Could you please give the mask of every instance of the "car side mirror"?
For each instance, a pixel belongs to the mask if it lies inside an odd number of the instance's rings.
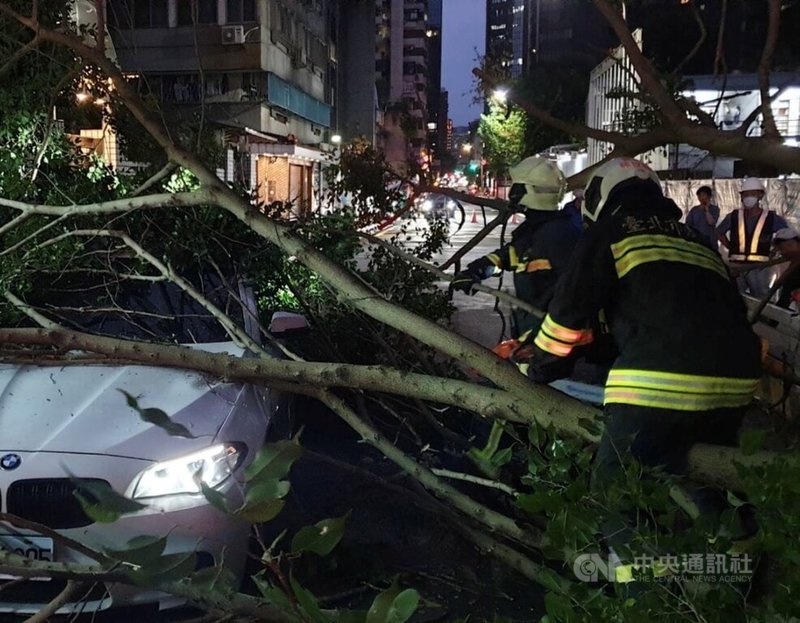
[[[308,321],[304,315],[290,312],[277,311],[273,313],[269,327],[269,332],[276,336],[289,336],[304,333],[310,328]]]

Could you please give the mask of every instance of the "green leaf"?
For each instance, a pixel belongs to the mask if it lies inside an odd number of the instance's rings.
[[[112,523],[123,515],[136,512],[146,507],[146,505],[127,498],[113,490],[109,484],[105,482],[90,481],[73,477],[69,478],[76,486],[73,495],[78,499],[84,512],[94,521],[100,523]]]
[[[762,449],[766,436],[766,431],[762,430],[748,430],[741,433],[739,444],[744,456],[752,455]]]
[[[300,529],[292,540],[291,549],[294,554],[308,551],[316,553],[321,556],[326,556],[332,551],[342,538],[349,514],[338,518],[330,518],[319,521],[313,526],[306,526]]]
[[[200,482],[201,491],[208,502],[217,509],[226,514],[231,513],[228,509],[226,499],[220,492],[201,481]]]
[[[517,506],[530,515],[536,515],[545,512],[552,514],[557,512],[563,506],[564,502],[558,494],[543,489],[531,494],[522,494],[517,497],[516,502]]]
[[[259,451],[253,461],[245,470],[245,477],[248,482],[256,480],[281,480],[287,476],[292,465],[302,454],[302,448],[295,440],[282,440],[277,442],[264,445]]]
[[[597,422],[592,419],[588,418],[579,418],[577,424],[592,434],[596,435],[600,435],[602,432],[602,428]]]
[[[156,561],[146,567],[142,567],[131,573],[131,577],[136,584],[145,585],[151,585],[154,583],[167,583],[181,580],[190,575],[196,569],[196,556],[194,552],[182,553],[170,554],[162,556]]]
[[[548,614],[553,619],[557,621],[569,621],[573,619],[571,603],[566,596],[553,592],[548,592],[545,596],[545,607]]]
[[[146,566],[151,564],[160,558],[163,553],[167,543],[167,537],[141,536],[135,537],[127,542],[126,547],[120,550],[106,549],[106,553],[112,558],[140,566]]]
[[[542,446],[547,440],[547,436],[545,432],[540,425],[534,423],[528,426],[528,439],[530,443],[534,446],[538,448]]]
[[[513,452],[511,447],[507,447],[494,453],[491,458],[490,461],[491,464],[497,467],[501,467],[509,463],[512,458]]]
[[[286,496],[290,489],[290,484],[288,481],[273,479],[264,480],[260,479],[256,482],[248,486],[245,498],[245,502],[255,504],[270,500],[280,499]]]
[[[565,581],[554,571],[546,567],[542,566],[537,581],[543,586],[548,589],[557,591],[562,590]]]
[[[284,500],[274,499],[251,504],[247,504],[236,510],[234,514],[241,519],[250,523],[263,523],[268,522],[278,516],[285,504]]]
[[[237,585],[237,579],[234,573],[228,568],[221,564],[204,568],[195,572],[190,576],[189,580],[192,586],[208,592],[216,591],[228,596],[234,592]]]
[[[317,600],[313,594],[300,585],[292,575],[289,576],[290,584],[297,602],[300,607],[313,623],[327,623],[331,620],[323,614],[319,607]]]
[[[195,438],[186,427],[180,424],[173,422],[165,412],[156,408],[141,408],[138,403],[135,397],[123,390],[119,389],[120,392],[125,395],[127,404],[138,413],[141,419],[162,429],[171,436],[190,438]]]
[[[283,591],[277,588],[264,578],[264,572],[262,571],[252,576],[252,580],[265,600],[269,603],[288,612],[293,611],[293,606],[291,601]]]
[[[419,605],[419,594],[413,589],[400,590],[396,578],[390,588],[376,596],[366,616],[366,623],[403,623],[411,617]]]
[[[251,523],[262,523],[270,521],[276,517],[283,508],[285,503],[281,499],[291,490],[289,481],[278,480],[274,478],[262,478],[262,474],[265,474],[267,470],[258,474],[258,479],[249,485],[246,494],[244,504],[234,513],[240,518]]]

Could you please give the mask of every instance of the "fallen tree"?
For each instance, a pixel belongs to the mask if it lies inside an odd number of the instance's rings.
[[[40,20],[35,1],[24,14],[0,2],[0,16],[28,34],[17,61],[42,43],[66,50],[112,81],[117,105],[132,115],[161,148],[167,163],[125,197],[81,203],[70,201],[60,205],[24,198],[1,198],[4,265],[2,279],[7,318],[31,318],[40,328],[7,327],[0,330],[0,357],[7,363],[39,366],[136,364],[188,368],[219,378],[252,382],[316,398],[435,497],[430,503],[468,539],[565,601],[551,604],[552,617],[567,618],[559,608],[581,608],[587,587],[573,584],[541,562],[541,556],[567,563],[595,540],[602,501],[590,500],[585,480],[589,449],[601,433],[596,410],[546,387],[534,385],[509,364],[444,326],[440,319],[422,316],[396,303],[390,288],[331,259],[322,249],[324,233],[309,223],[289,223],[253,205],[244,194],[220,180],[203,157],[174,138],[158,112],[142,99],[123,74],[106,56],[101,28],[92,42]],[[267,244],[288,261],[281,265],[288,274],[297,263],[324,284],[327,308],[336,304],[368,327],[380,349],[374,363],[353,364],[337,360],[307,361],[297,352],[283,350],[288,359],[276,359],[183,277],[177,268],[186,258],[152,233],[160,219],[177,228],[175,238],[203,231],[218,243],[208,222],[222,223],[224,231],[247,232],[249,248]],[[246,346],[257,356],[241,360],[164,343],[135,341],[71,330],[59,322],[58,309],[36,306],[31,280],[42,271],[61,276],[73,270],[86,274],[106,270],[115,279],[164,279],[176,284],[214,316],[233,340]],[[513,504],[477,501],[392,441],[361,406],[365,394],[390,411],[392,398],[451,406],[470,417],[504,421],[512,446],[493,448],[488,455],[498,470],[511,465],[513,445],[524,449],[527,475],[504,474],[506,480],[524,483],[524,493],[496,476],[495,481],[513,491]],[[800,167],[799,150],[782,146],[773,138],[723,137],[717,129],[702,133],[684,104],[670,100],[640,54],[636,66],[655,103],[663,108],[664,126],[637,138],[585,129],[582,133],[615,143],[615,154],[638,152],[682,136],[734,155],[745,152],[766,162]],[[749,487],[739,466],[767,470],[785,460],[766,453],[745,454],[738,450],[697,446],[690,455],[694,471],[701,480],[734,488]],[[30,564],[9,555],[0,561],[3,572],[29,577],[35,573],[86,580],[93,571]],[[273,617],[248,599],[216,594],[213,606],[250,615]],[[144,190],[160,190],[176,169],[192,174],[195,188],[144,195]],[[153,577],[150,584],[211,606],[184,586],[171,586],[174,579]],[[294,281],[294,295],[312,314],[318,308]],[[471,368],[494,385],[490,387],[465,380],[463,369]],[[617,30],[622,20],[603,0],[597,5]],[[557,126],[559,122],[547,114],[518,102],[528,113]],[[302,599],[300,587],[283,587],[292,600]],[[559,495],[575,503],[577,510],[555,503]],[[402,344],[413,356],[398,353],[393,344]],[[204,249],[213,262],[222,261],[212,250]],[[481,204],[506,207],[493,200],[477,200]],[[118,258],[131,269],[122,275]],[[219,212],[229,220],[210,221]],[[522,425],[523,435],[516,434],[513,424]],[[111,579],[130,581],[122,572]],[[308,611],[291,614],[302,621]],[[446,431],[449,423],[433,418]],[[619,29],[624,44],[630,36]],[[206,229],[190,230],[197,222]]]

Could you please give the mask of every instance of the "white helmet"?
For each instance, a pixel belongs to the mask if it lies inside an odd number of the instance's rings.
[[[535,210],[554,211],[559,209],[559,203],[565,192],[566,182],[562,173],[553,161],[537,156],[533,156],[525,159],[509,169],[512,185],[509,191],[509,200],[512,204]]]
[[[740,188],[740,192],[751,191],[757,191],[766,192],[766,188],[760,179],[756,178],[747,178],[743,180]]]
[[[659,177],[644,163],[632,158],[617,158],[608,161],[594,170],[585,188],[584,199],[581,209],[583,220],[590,223],[597,221],[611,194],[622,186],[634,182],[653,182],[661,190]]]

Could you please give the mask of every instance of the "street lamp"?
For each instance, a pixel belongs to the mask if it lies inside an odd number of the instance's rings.
[[[503,105],[507,101],[508,93],[508,89],[498,88],[493,91],[492,95],[495,100]]]
[[[335,134],[331,136],[331,143],[335,145],[339,145],[342,141],[342,137],[338,134]]]

